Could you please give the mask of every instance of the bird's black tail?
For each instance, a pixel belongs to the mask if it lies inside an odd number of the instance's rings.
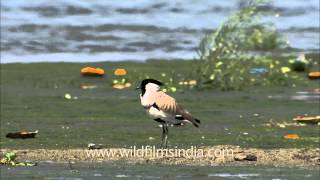
[[[189,113],[185,113],[181,116],[184,116],[182,117],[192,123],[195,127],[199,127],[200,121],[199,119],[195,118],[190,114]]]
[[[186,120],[193,124],[195,127],[199,127],[200,121],[199,119],[193,117],[189,112],[185,110],[180,106],[178,106],[179,108],[179,113],[177,113],[181,115],[176,116],[176,119],[182,120]]]
[[[200,121],[199,119],[193,118],[195,119],[191,120],[192,124],[196,127],[199,127]]]

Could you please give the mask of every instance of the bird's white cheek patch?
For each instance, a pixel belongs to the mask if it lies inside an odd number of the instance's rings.
[[[152,106],[151,102],[147,99],[145,98],[141,98],[141,105],[145,107],[148,107]]]
[[[149,94],[151,93],[146,92],[144,96],[140,96],[140,99],[142,106],[149,107],[153,105],[154,103],[154,101],[151,95]]]

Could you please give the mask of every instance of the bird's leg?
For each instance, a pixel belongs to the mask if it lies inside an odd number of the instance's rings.
[[[165,131],[165,135],[164,140],[165,144],[165,148],[167,148],[167,144],[168,134],[168,125],[166,122],[164,125]]]
[[[162,123],[162,137],[161,144],[161,148],[163,148],[163,145],[165,137],[165,123]]]

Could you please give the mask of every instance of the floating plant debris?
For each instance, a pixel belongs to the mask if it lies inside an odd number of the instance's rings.
[[[312,79],[320,79],[320,71],[316,71],[318,72],[310,72],[308,75],[309,78]]]
[[[299,135],[295,134],[288,134],[284,135],[284,138],[287,139],[299,139],[300,138]]]
[[[293,119],[293,120],[304,123],[307,123],[316,124],[320,122],[320,116],[298,116],[294,118]]]
[[[33,132],[24,132],[26,131],[12,133],[8,133],[6,136],[7,138],[18,139],[34,138],[35,138],[35,135],[38,134],[38,130],[37,130]]]
[[[86,68],[82,68],[81,71],[82,75],[85,76],[103,76],[105,73],[103,69],[99,68],[85,67]]]
[[[122,68],[119,68],[114,71],[114,75],[119,76],[123,76],[127,74],[127,71],[126,70]]]

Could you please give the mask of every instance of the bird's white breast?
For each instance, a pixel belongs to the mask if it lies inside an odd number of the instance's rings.
[[[164,112],[165,111],[158,110],[158,109],[154,107],[149,107],[151,108],[147,109],[148,114],[154,119],[160,118],[162,120],[167,122],[168,123],[172,123],[174,124],[180,122],[174,118],[176,117],[172,115]]]
[[[153,105],[154,102],[151,95],[150,96],[148,92],[147,92],[143,95],[145,96],[140,95],[141,105],[145,107],[149,107]]]
[[[157,109],[158,108],[152,107],[150,107],[147,111],[151,117],[152,116],[154,118],[166,119],[168,117],[167,114],[162,111]]]

